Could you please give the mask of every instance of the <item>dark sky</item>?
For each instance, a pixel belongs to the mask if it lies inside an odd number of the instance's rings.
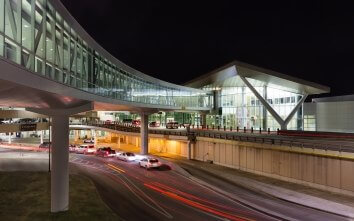
[[[331,95],[354,94],[354,46],[354,1],[350,0],[346,1],[339,0],[327,1],[238,1],[234,0],[226,1],[219,0],[209,1],[190,1],[127,0],[61,0],[70,12],[90,35],[102,46],[120,60],[133,67],[149,75],[174,83],[180,84],[206,73],[233,60],[238,60],[329,86],[333,89]]]

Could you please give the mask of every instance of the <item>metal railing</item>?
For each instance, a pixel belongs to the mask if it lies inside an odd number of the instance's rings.
[[[198,129],[182,130],[158,129],[153,129],[149,128],[149,134],[158,134],[180,136],[186,136],[190,139],[192,137],[205,137],[209,138],[222,139],[246,142],[269,144],[282,146],[303,148],[312,149],[316,149],[346,152],[354,153],[354,142],[348,141],[341,141],[321,139],[321,140],[302,139],[298,137],[281,136],[276,134],[256,134],[231,131],[203,130]],[[136,133],[140,133],[140,127],[136,125],[126,124],[128,123],[113,122],[109,124],[102,122],[82,122],[80,123],[69,123],[76,125],[83,125],[99,127],[120,131]]]

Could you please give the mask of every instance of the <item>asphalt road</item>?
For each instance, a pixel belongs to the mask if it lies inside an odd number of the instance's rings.
[[[199,169],[195,166],[178,162],[182,167],[186,169],[195,177],[223,191],[223,193],[215,191],[177,172],[166,165],[159,169],[147,170],[139,167],[137,162],[125,162],[110,158],[103,158],[89,155],[70,154],[70,168],[71,172],[82,174],[91,178],[105,203],[122,218],[126,220],[203,220],[280,220],[285,217],[289,220],[349,220],[342,217],[288,202],[238,186]],[[0,147],[0,170],[41,170],[47,170],[48,153],[40,152],[40,153],[22,150],[4,149]],[[251,206],[245,205],[245,202],[249,202]],[[274,215],[266,215],[267,211]],[[274,214],[280,214],[276,218]]]
[[[124,162],[116,159],[82,155],[71,155],[70,161],[76,170],[92,179],[104,201],[124,219],[129,220],[236,220],[277,220],[272,217],[254,210],[212,190],[172,170],[166,165],[159,169],[155,169],[147,170],[139,167],[137,162]]]
[[[243,187],[229,181],[216,176],[201,169],[197,166],[181,161],[175,162],[189,172],[195,177],[206,182],[207,183],[220,188],[224,191],[238,199],[244,202],[259,206],[265,211],[269,211],[275,214],[280,214],[280,216],[286,216],[286,219],[293,220],[310,220],[327,221],[344,220],[348,220],[347,218],[310,208],[300,205],[282,200],[274,197],[270,195],[254,191],[254,190]]]

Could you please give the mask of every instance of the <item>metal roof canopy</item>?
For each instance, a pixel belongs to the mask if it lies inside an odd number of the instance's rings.
[[[234,80],[236,76],[240,75],[244,77],[262,81],[265,85],[287,91],[300,94],[315,94],[328,93],[330,92],[330,88],[326,86],[304,80],[277,72],[238,61],[234,61],[226,65],[213,71],[199,77],[184,84],[184,85],[189,87],[200,88],[207,85],[212,85],[216,87],[227,86],[241,86]]]

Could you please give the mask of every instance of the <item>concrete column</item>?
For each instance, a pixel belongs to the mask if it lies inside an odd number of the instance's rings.
[[[108,138],[109,142],[112,142],[112,133],[110,132],[108,132]]]
[[[200,124],[206,127],[206,113],[200,113]]]
[[[187,146],[187,158],[188,160],[192,159],[192,145],[193,145],[191,141],[188,141]]]
[[[78,130],[74,130],[74,141],[77,142],[78,142],[79,138],[79,131]]]
[[[87,133],[88,138],[91,139],[92,138],[92,134],[91,130],[88,130]]]
[[[40,138],[40,142],[42,145],[44,138],[44,134],[43,130],[41,130]]]
[[[144,155],[148,154],[148,114],[145,113],[141,113],[141,132],[140,130],[141,136],[141,146],[140,153]]]
[[[95,130],[91,130],[91,132],[93,136],[94,141],[94,145],[97,146],[97,140],[96,131]]]
[[[11,136],[12,133],[10,131],[8,138],[8,144],[11,144],[12,142],[12,134]]]
[[[51,181],[51,212],[65,211],[69,209],[69,175],[68,170],[69,152],[68,148],[69,142],[69,116],[54,116],[52,119],[52,158]]]
[[[121,140],[120,135],[118,135],[118,142],[117,140],[118,145],[118,149],[122,148],[121,147],[121,145],[120,138]]]

